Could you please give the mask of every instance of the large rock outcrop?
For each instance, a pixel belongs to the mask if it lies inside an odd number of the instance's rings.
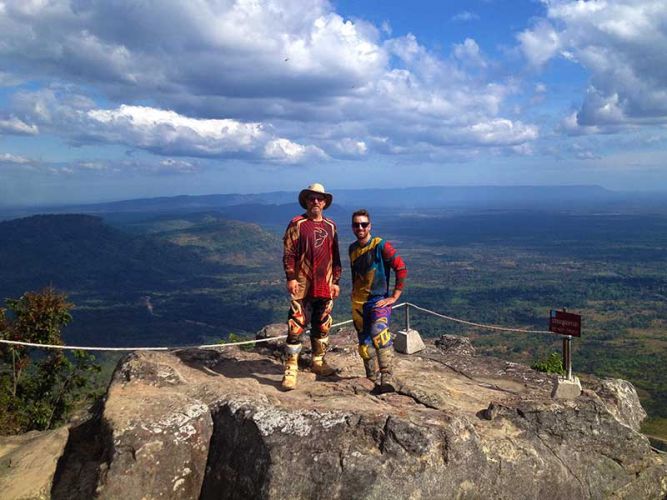
[[[67,449],[61,458],[51,494],[56,498],[243,498],[661,498],[667,493],[667,465],[637,428],[643,415],[633,388],[625,382],[590,381],[576,401],[551,400],[552,379],[521,365],[475,355],[471,345],[444,337],[415,356],[397,356],[395,372],[401,388],[397,393],[373,395],[350,333],[335,335],[331,363],[341,368],[338,377],[319,379],[305,368],[299,373],[298,389],[287,393],[280,391],[281,367],[276,347],[267,345],[248,352],[238,348],[131,354],[118,365],[100,416],[83,427],[72,429]]]
[[[36,499],[49,498],[58,460],[62,454],[68,439],[68,431],[65,426],[58,429],[44,432],[33,431],[17,436],[6,436],[0,437],[0,498],[7,499]]]

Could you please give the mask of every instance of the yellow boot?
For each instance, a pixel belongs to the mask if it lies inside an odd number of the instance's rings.
[[[364,365],[366,376],[369,380],[375,383],[377,379],[378,367],[377,356],[374,347],[364,344],[360,344],[358,348],[359,353],[363,361]]]
[[[396,391],[398,387],[397,383],[393,376],[393,366],[394,350],[392,345],[377,349],[377,354],[380,372],[380,379],[379,390],[381,393],[392,392]]]
[[[298,357],[301,350],[301,344],[286,344],[285,348],[285,352],[284,375],[282,381],[282,388],[285,390],[293,390],[296,386],[298,370]]]
[[[311,364],[311,372],[321,376],[329,376],[335,374],[337,370],[328,365],[324,359],[328,347],[329,339],[327,338],[311,338],[312,353]]]

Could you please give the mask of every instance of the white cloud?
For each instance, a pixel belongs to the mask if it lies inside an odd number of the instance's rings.
[[[0,29],[3,33],[0,54],[10,57],[20,57],[24,65],[45,74],[59,75],[105,86],[108,91],[146,96],[156,92],[166,101],[172,91],[186,88],[196,95],[228,95],[262,97],[267,95],[297,99],[340,94],[351,85],[364,83],[374,71],[379,72],[385,64],[384,55],[376,43],[378,32],[371,25],[346,20],[329,10],[328,2],[317,0],[289,1],[190,1],[164,0],[158,9],[150,2],[109,2],[105,0],[77,1],[71,9],[69,1],[32,2],[28,8],[24,0],[8,1],[4,14],[0,12]]]
[[[183,116],[173,111],[137,106],[122,105],[118,108],[106,110],[89,110],[86,115],[95,127],[89,131],[90,135],[109,141],[118,142],[164,153],[172,152],[197,156],[214,156],[229,153],[251,152],[259,141],[266,135],[259,123],[243,123],[233,120],[197,119]]]
[[[347,137],[335,141],[330,147],[330,149],[335,155],[337,157],[353,159],[359,159],[365,157],[369,150],[368,146],[365,141]]]
[[[0,153],[0,164],[21,165],[29,165],[35,162],[34,161],[26,157],[19,155],[15,155],[8,153]]]
[[[487,64],[481,53],[479,46],[473,39],[467,38],[464,43],[455,45],[454,50],[454,56],[465,64],[468,64],[474,66],[485,67]]]
[[[264,148],[265,158],[270,160],[274,160],[281,163],[299,163],[307,159],[314,158],[325,158],[326,156],[322,150],[314,146],[304,146],[282,138],[272,140],[267,143]]]
[[[579,125],[577,117],[577,112],[574,111],[561,120],[558,130],[572,136],[581,135],[587,135],[600,133],[601,129],[596,126],[591,126]]]
[[[524,55],[533,66],[540,66],[544,64],[556,54],[557,54],[561,46],[559,35],[549,22],[541,21],[532,29],[523,32],[518,35],[519,42]]]
[[[200,166],[192,162],[180,159],[167,158],[159,162],[159,164],[165,171],[175,173],[196,173],[200,171]]]
[[[534,28],[519,35],[521,46],[528,60],[535,65],[541,65],[558,54],[586,68],[590,74],[590,84],[583,98],[583,103],[576,116],[576,122],[579,127],[598,127],[602,131],[622,130],[623,126],[662,123],[667,123],[667,4],[662,0],[609,0],[603,1],[545,0],[548,20],[538,21]]]
[[[455,22],[467,22],[477,20],[479,20],[479,15],[473,12],[469,11],[462,11],[452,16],[451,20]]]
[[[121,144],[154,152],[161,155],[204,157],[231,157],[294,163],[308,158],[314,154],[319,154],[314,147],[301,145],[280,137],[276,137],[271,128],[255,122],[245,122],[229,119],[206,119],[187,117],[173,111],[143,106],[122,105],[112,109],[90,109],[91,103],[82,96],[66,93],[61,90],[46,89],[38,92],[24,92],[16,95],[14,101],[15,109],[28,119],[38,123],[49,132],[62,134],[74,143],[101,142]]]
[[[29,124],[21,120],[15,116],[10,116],[6,118],[0,118],[0,133],[16,135],[35,135],[39,133],[38,127],[33,124]]]
[[[17,93],[12,108],[17,118],[81,144],[93,141],[114,142],[168,156],[207,156],[292,163],[327,157],[355,157],[379,154],[447,155],[449,148],[510,147],[538,138],[537,126],[503,117],[506,98],[516,90],[509,83],[493,81],[486,73],[489,65],[476,41],[471,38],[454,47],[448,58],[429,51],[412,35],[391,39],[389,26],[376,27],[361,20],[344,20],[326,0],[194,0],[187,2],[164,0],[156,10],[151,2],[84,0],[71,4],[66,0],[21,2],[9,1],[0,16],[0,61],[20,58],[25,76],[63,81],[66,88]],[[92,100],[90,95],[105,97],[103,107]]]

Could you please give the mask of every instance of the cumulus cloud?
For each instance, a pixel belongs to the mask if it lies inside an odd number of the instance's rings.
[[[317,147],[313,146],[304,146],[293,142],[287,139],[273,139],[267,143],[264,148],[265,158],[283,163],[298,163],[308,158],[322,158],[326,157],[325,153]]]
[[[467,38],[464,43],[455,45],[454,50],[454,56],[465,64],[482,67],[486,67],[487,64],[483,56],[477,43],[473,39]]]
[[[11,165],[29,165],[35,162],[34,161],[26,157],[20,155],[16,155],[8,153],[0,153],[0,164]]]
[[[233,120],[197,119],[183,116],[173,111],[158,109],[142,106],[122,105],[115,109],[97,109],[88,111],[85,116],[93,128],[87,132],[92,136],[111,142],[118,142],[160,152],[166,154],[190,154],[194,156],[215,156],[230,153],[252,152],[257,143],[265,134],[260,123],[243,123]]]
[[[283,163],[296,163],[321,154],[318,148],[298,144],[284,138],[276,137],[270,128],[258,123],[246,123],[230,119],[206,119],[187,117],[173,111],[143,106],[122,105],[112,109],[91,108],[92,103],[84,97],[51,89],[45,89],[37,92],[21,92],[14,97],[14,108],[28,120],[52,132],[57,132],[63,128],[71,141],[76,143],[97,142],[116,143],[154,152],[161,155],[204,157],[242,157],[248,159],[274,160]]]
[[[6,118],[0,117],[0,133],[16,135],[36,135],[39,131],[38,127],[33,124],[29,124],[14,116],[10,116]]]
[[[524,55],[533,66],[540,66],[544,64],[556,54],[557,54],[561,46],[559,35],[550,23],[545,21],[539,21],[533,29],[522,32],[518,36],[519,42]]]
[[[525,56],[533,65],[541,65],[558,54],[586,68],[591,76],[590,84],[583,98],[583,103],[576,115],[576,125],[590,132],[594,126],[606,132],[624,126],[651,123],[667,123],[667,23],[667,4],[662,0],[610,0],[604,1],[544,0],[548,17],[537,22],[535,26],[519,35],[519,40]]]
[[[368,145],[364,141],[346,137],[334,142],[330,147],[337,157],[353,159],[360,159],[365,157],[369,150]]]
[[[35,2],[9,0],[0,16],[0,28],[6,41],[0,47],[0,53],[10,57],[19,57],[34,70],[80,79],[131,93],[160,92],[167,94],[184,86],[199,95],[273,96],[298,99],[340,94],[351,85],[362,83],[385,65],[384,55],[375,42],[379,32],[371,25],[346,20],[329,10],[328,2],[317,0],[289,1],[230,1],[218,2],[199,0],[188,2],[164,0],[158,9],[150,2],[109,2],[105,0]]]
[[[537,126],[503,117],[506,98],[516,90],[509,83],[493,81],[486,73],[488,65],[478,42],[469,38],[454,47],[450,58],[431,53],[413,35],[391,38],[389,26],[377,27],[361,20],[348,20],[335,13],[327,0],[182,1],[164,0],[156,10],[151,2],[93,0],[5,1],[0,12],[0,62],[18,60],[25,75],[56,79],[93,92],[50,89],[37,96],[23,91],[13,98],[13,113],[28,126],[64,135],[74,142],[100,141],[118,143],[168,156],[201,156],[297,163],[316,158],[351,158],[377,154],[447,155],[449,148],[507,147],[511,151],[517,145],[537,139]],[[99,93],[106,99],[104,106],[97,105]]]

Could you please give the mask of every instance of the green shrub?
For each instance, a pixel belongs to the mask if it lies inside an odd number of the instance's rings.
[[[230,333],[225,341],[220,341],[221,344],[228,343],[238,343],[248,341],[253,339],[232,333]],[[252,351],[255,346],[255,342],[250,344],[245,344],[238,347],[245,351]]]
[[[557,352],[553,352],[545,359],[537,361],[531,365],[531,368],[541,372],[550,373],[555,373],[560,375],[564,375],[565,371],[563,366],[562,355]]]

